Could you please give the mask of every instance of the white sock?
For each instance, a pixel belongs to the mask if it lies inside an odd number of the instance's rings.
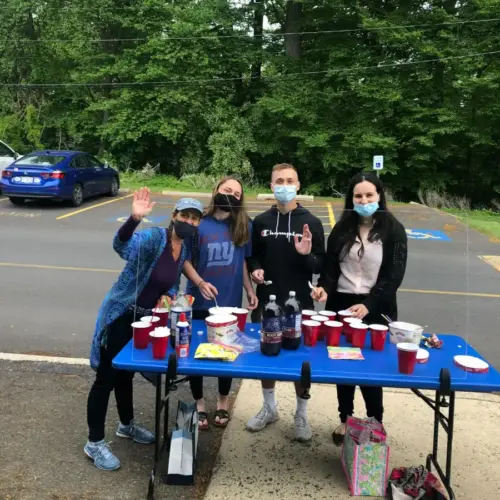
[[[264,401],[271,409],[276,409],[275,392],[275,388],[269,389],[262,388],[263,393]]]
[[[308,400],[303,398],[297,397],[297,403],[296,414],[301,416],[304,418],[308,417],[307,416],[306,412],[307,408],[307,404]]]

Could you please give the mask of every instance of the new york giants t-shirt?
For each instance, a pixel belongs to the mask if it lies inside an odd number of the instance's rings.
[[[252,254],[251,239],[243,246],[235,246],[231,239],[228,220],[218,220],[211,216],[203,217],[198,228],[198,252],[197,271],[203,280],[214,285],[218,291],[217,302],[220,307],[241,307],[243,294],[243,264],[245,259]],[[207,310],[215,306],[215,302],[211,300],[205,300],[193,282],[189,281],[187,291],[196,298],[192,309],[199,310]]]

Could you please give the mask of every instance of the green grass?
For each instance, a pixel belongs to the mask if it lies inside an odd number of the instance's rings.
[[[145,185],[153,191],[173,190],[184,192],[196,192],[211,193],[218,179],[203,174],[187,175],[180,178],[180,179],[170,175],[158,174],[152,175],[139,172],[121,172],[120,175],[121,188],[137,189]],[[254,195],[262,193],[270,193],[270,187],[253,183],[249,186],[245,184],[245,193],[248,195]],[[323,197],[315,197],[315,200],[322,201],[339,201],[339,198]],[[309,194],[306,189],[301,191],[300,194]]]
[[[185,191],[211,192],[213,184],[212,180],[203,176],[199,183],[194,179],[191,181],[185,179],[181,180],[173,176],[167,175],[158,175],[150,176],[135,172],[124,172],[120,174],[121,188],[137,189],[143,186],[146,186],[154,191],[170,190]]]
[[[187,175],[180,178],[180,179],[170,175],[158,174],[152,176],[144,175],[139,172],[123,172],[120,174],[121,186],[123,188],[137,189],[145,185],[153,191],[171,190],[187,192],[198,192],[211,193],[218,179],[203,174]],[[244,191],[249,194],[255,194],[265,192],[266,188],[262,186],[252,185]]]
[[[472,210],[442,209],[446,212],[457,216],[464,223],[470,227],[492,238],[500,240],[500,212],[494,212],[486,210]]]

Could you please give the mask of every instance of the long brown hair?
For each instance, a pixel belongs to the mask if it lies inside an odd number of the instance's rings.
[[[235,246],[243,246],[250,240],[249,219],[246,208],[244,204],[244,189],[241,181],[236,176],[226,176],[219,181],[213,191],[211,200],[205,215],[209,216],[213,216],[216,210],[214,203],[214,197],[218,194],[220,187],[228,181],[233,180],[239,183],[241,187],[241,199],[240,197],[241,207],[236,211],[236,215],[232,210],[229,217],[231,238]]]

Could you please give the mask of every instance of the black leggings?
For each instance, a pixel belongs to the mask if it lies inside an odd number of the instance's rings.
[[[127,312],[112,323],[107,329],[107,342],[105,347],[101,347],[100,353],[101,357],[96,376],[88,397],[87,416],[89,431],[88,440],[94,442],[103,440],[105,436],[105,423],[110,393],[114,389],[119,417],[122,424],[127,425],[134,419],[133,402],[133,382],[134,373],[113,368],[112,363],[113,358],[117,355],[132,337],[133,333],[131,326],[133,319],[133,313]]]
[[[373,417],[381,423],[383,419],[383,392],[382,387],[362,386],[360,388],[365,402],[367,417]],[[354,404],[355,386],[349,385],[337,385],[338,410],[341,422],[345,424],[348,416],[352,416],[354,411]],[[326,306],[327,310],[337,311],[347,309],[352,306],[363,302],[366,297],[362,295],[346,294],[337,292],[329,295]],[[394,320],[397,320],[397,309],[389,307],[381,311],[371,311],[362,321],[367,324],[388,324],[382,317],[381,314],[386,314]]]
[[[194,399],[197,400],[203,399],[203,376],[189,376],[189,382],[192,394]],[[232,378],[228,377],[218,377],[218,388],[220,396],[228,396],[231,389],[232,382]],[[209,315],[208,311],[200,310],[193,310],[192,318],[196,320],[202,320],[206,319]]]

